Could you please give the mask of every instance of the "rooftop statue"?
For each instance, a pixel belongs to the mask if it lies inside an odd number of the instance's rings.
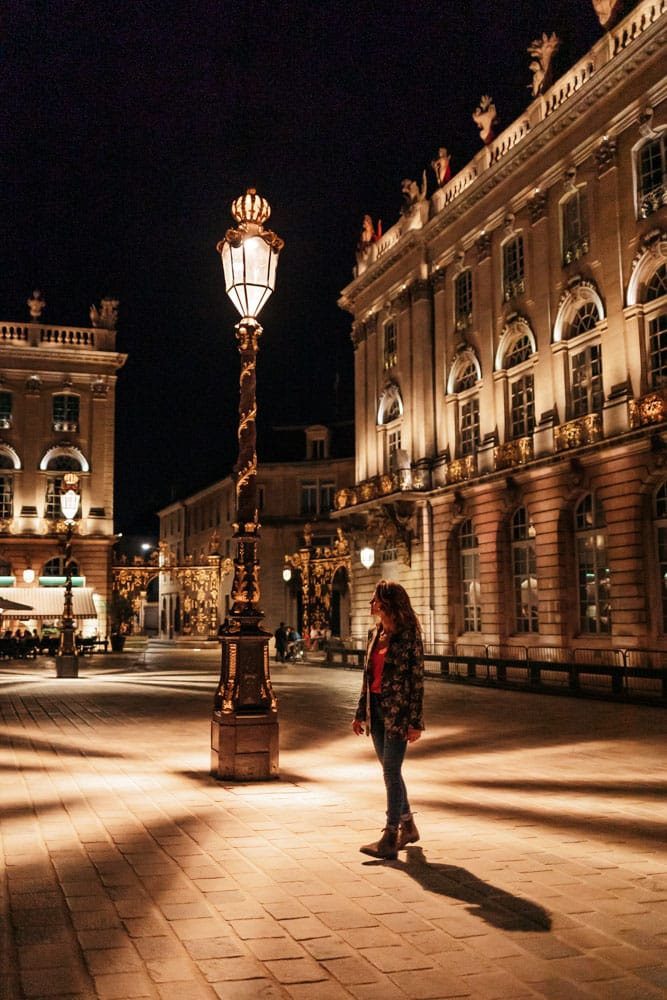
[[[109,298],[104,298],[101,302],[99,311],[95,305],[92,305],[90,311],[90,317],[93,327],[103,328],[115,331],[118,314],[118,309],[119,301]]]
[[[438,150],[438,157],[430,163],[435,173],[438,186],[441,187],[451,178],[451,167],[450,163],[451,157],[446,148],[442,147]]]
[[[529,67],[534,76],[531,86],[533,98],[546,91],[553,84],[553,58],[560,45],[560,40],[554,32],[549,36],[543,32],[541,38],[532,41],[527,50],[532,59]]]
[[[416,205],[425,200],[426,196],[427,186],[426,172],[424,169],[423,173],[421,190],[416,181],[408,179],[404,179],[401,185],[401,189],[403,197],[403,204],[401,210],[402,215],[410,214]]]
[[[595,11],[602,27],[607,31],[616,24],[622,15],[623,11],[623,0],[592,0]]]
[[[496,108],[492,97],[488,95],[483,95],[480,100],[480,104],[475,111],[472,116],[480,131],[480,136],[485,145],[491,143],[495,137],[495,133],[494,129],[498,124]]]
[[[381,220],[378,220],[378,228],[376,232],[371,216],[369,214],[365,214],[363,219],[362,226],[358,248],[361,251],[367,250],[371,244],[378,241],[382,234]]]
[[[32,297],[27,300],[27,304],[29,308],[31,319],[37,321],[41,318],[41,314],[46,305],[45,299],[44,301],[39,290],[33,290]]]

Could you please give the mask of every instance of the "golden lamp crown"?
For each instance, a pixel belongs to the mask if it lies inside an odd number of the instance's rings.
[[[270,216],[271,210],[268,201],[257,194],[255,188],[249,188],[246,193],[233,201],[231,208],[231,213],[238,224],[254,223],[261,226]]]

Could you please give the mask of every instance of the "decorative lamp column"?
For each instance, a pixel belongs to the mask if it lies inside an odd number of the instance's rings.
[[[66,579],[63,615],[58,653],[56,659],[57,677],[78,677],[78,660],[75,642],[75,624],[73,612],[72,581],[72,534],[80,502],[79,479],[74,473],[66,473],[63,478],[60,499],[61,510],[66,526],[65,557],[65,567]]]
[[[270,205],[251,188],[234,202],[230,210],[239,227],[230,229],[216,247],[222,259],[226,291],[241,317],[235,328],[241,362],[236,485],[236,522],[233,527],[236,546],[232,592],[233,605],[220,635],[222,654],[221,674],[215,698],[211,729],[211,773],[219,779],[261,780],[278,777],[278,728],[277,705],[269,674],[269,641],[272,634],[261,626],[263,614],[260,608],[259,564],[257,552],[260,525],[257,506],[256,399],[256,364],[261,327],[256,318],[274,290],[278,256],[285,242],[263,226],[270,215]]]

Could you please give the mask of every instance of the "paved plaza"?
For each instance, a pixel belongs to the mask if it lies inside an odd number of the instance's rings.
[[[18,1000],[58,997],[62,1000],[346,1000],[439,1000],[450,999],[649,1000],[667,995],[667,710],[474,688],[427,680],[425,706],[427,733],[408,753],[404,770],[422,839],[392,862],[375,861],[359,853],[358,846],[376,838],[383,824],[384,790],[369,741],[349,730],[361,680],[357,671],[327,670],[316,664],[271,666],[280,706],[280,780],[255,784],[220,784],[209,776],[209,720],[219,661],[218,649],[176,650],[150,647],[85,660],[79,679],[56,679],[52,660],[0,664],[0,853],[2,865],[0,928],[0,998]]]

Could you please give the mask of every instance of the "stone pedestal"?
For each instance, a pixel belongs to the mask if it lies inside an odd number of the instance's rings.
[[[58,678],[78,678],[78,655],[64,654],[58,654],[56,657],[56,673]]]
[[[255,714],[214,711],[211,723],[211,774],[219,780],[260,781],[278,778],[279,772],[279,730],[277,712],[271,711]]]

